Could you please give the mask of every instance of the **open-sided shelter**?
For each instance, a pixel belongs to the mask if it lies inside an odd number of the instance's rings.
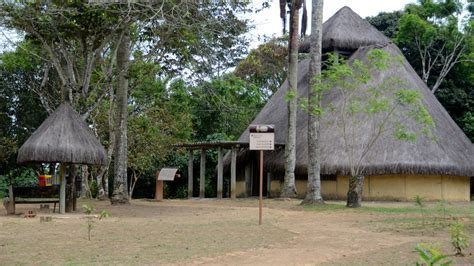
[[[102,145],[85,122],[69,103],[65,102],[60,105],[39,127],[27,140],[21,147],[18,152],[17,163],[61,163],[60,211],[64,214],[65,196],[65,184],[64,172],[66,163],[75,164],[104,165],[106,162],[106,154]]]
[[[383,35],[349,8],[345,6],[323,24],[323,52],[334,51],[348,58],[349,62],[357,59],[365,60],[369,51],[374,48],[382,49],[390,54],[401,58],[401,64],[394,64],[388,69],[372,77],[369,86],[376,86],[388,77],[397,77],[404,81],[407,87],[421,93],[424,97],[422,102],[429,112],[435,124],[433,131],[436,141],[423,137],[414,143],[395,139],[390,132],[383,135],[373,147],[371,156],[367,156],[363,161],[365,181],[363,198],[373,200],[409,200],[418,195],[430,200],[470,201],[470,176],[474,176],[474,145],[457,125],[404,57],[400,50]],[[321,126],[321,164],[322,194],[325,199],[345,199],[348,189],[349,162],[344,148],[341,128],[334,127],[333,118],[329,112],[322,117]],[[286,80],[278,91],[274,94],[251,124],[275,124],[275,143],[286,143],[287,113],[287,104],[285,98],[288,91],[288,83]],[[252,196],[258,194],[258,165],[256,153],[242,148],[237,157],[238,170],[237,177],[237,196]],[[298,196],[303,197],[306,192],[307,168],[307,113],[299,108],[297,115],[296,182]],[[284,169],[284,149],[278,149],[272,152],[266,152],[264,162],[265,179],[264,192],[270,196],[278,196],[283,183]],[[298,97],[306,97],[308,93],[308,73],[309,59],[299,63],[298,72]],[[367,140],[371,124],[370,119],[360,119],[355,129],[359,138],[355,141],[361,144]],[[322,99],[323,106],[338,106],[341,102],[341,96],[331,90]],[[247,130],[239,137],[239,142],[249,142],[249,134]],[[309,52],[309,43],[303,41],[299,52]]]

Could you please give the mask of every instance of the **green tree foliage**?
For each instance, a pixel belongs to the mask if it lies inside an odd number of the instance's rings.
[[[0,160],[0,175],[7,174],[12,169],[16,167],[16,153],[19,147],[40,124],[46,118],[46,112],[42,106],[41,99],[36,92],[41,88],[49,92],[54,83],[54,79],[48,84],[42,87],[41,80],[42,72],[41,65],[38,58],[30,56],[24,49],[18,48],[16,51],[3,53],[0,57],[0,145],[1,149]],[[30,42],[25,42],[23,46],[31,51],[38,51],[38,47]]]
[[[134,55],[130,64],[130,93],[129,104],[130,116],[129,123],[134,149],[130,154],[133,161],[133,169],[143,171],[146,165],[164,165],[163,145],[180,140],[190,140],[191,136],[205,136],[206,121],[195,114],[198,105],[193,97],[201,92],[199,88],[208,82],[210,77],[221,77],[224,81],[224,71],[236,65],[246,51],[247,40],[243,34],[249,29],[249,22],[238,15],[250,11],[248,2],[198,2],[194,1],[176,2],[171,1],[147,5],[139,3],[122,4],[117,2],[101,4],[90,4],[86,2],[52,2],[27,1],[23,2],[4,2],[0,4],[1,26],[16,29],[25,34],[25,39],[41,49],[30,49],[26,43],[19,46],[29,59],[37,60],[36,64],[25,63],[29,66],[35,66],[35,73],[31,75],[39,86],[33,86],[35,94],[31,94],[30,100],[40,102],[25,109],[35,115],[28,116],[38,124],[44,120],[45,110],[50,111],[59,103],[60,87],[73,102],[76,108],[90,124],[105,146],[111,147],[115,133],[113,111],[115,104],[116,71],[115,66],[115,55],[123,27],[131,26]],[[0,123],[11,124],[19,120],[20,113],[11,114],[11,107],[2,101]],[[252,100],[242,99],[247,95],[260,101],[262,97],[242,91],[232,92],[229,101],[235,105],[237,101],[252,104]],[[3,146],[21,145],[24,140],[5,139],[2,132],[1,140]],[[192,135],[193,121],[204,121],[193,131],[197,134]],[[223,86],[222,89],[222,106],[228,106]],[[2,97],[17,97],[9,91],[1,92]],[[4,152],[10,162],[16,157],[12,152]],[[29,131],[26,137],[38,126],[21,127]],[[216,127],[206,132],[213,133],[222,128]],[[5,72],[14,81],[11,69]],[[21,63],[18,58],[9,61]],[[236,116],[228,116],[232,119],[242,119]],[[144,143],[157,143],[153,147]],[[236,82],[246,83],[235,77]],[[200,99],[204,99],[205,95],[199,95]],[[234,133],[242,130],[234,128]],[[48,91],[49,86],[56,90]],[[243,94],[239,99],[238,92]]]
[[[228,74],[221,78],[202,83],[192,89],[192,95],[193,105],[195,138],[199,140],[204,140],[209,135],[216,133],[222,133],[235,140],[248,125],[259,111],[267,98],[266,94],[254,84],[244,81],[232,74]]]
[[[192,131],[191,116],[190,109],[184,106],[185,102],[181,101],[182,97],[183,87],[178,83],[172,84],[167,88],[166,84],[161,80],[156,78],[160,70],[159,66],[150,63],[140,62],[136,60],[130,71],[131,91],[129,107],[130,111],[130,116],[128,122],[128,152],[129,168],[132,173],[129,192],[132,193],[138,180],[145,175],[153,177],[158,169],[156,166],[165,161],[174,152],[170,145],[190,139]]]
[[[240,61],[235,70],[234,74],[238,77],[260,88],[263,92],[269,96],[276,92],[286,78],[287,70],[287,62],[288,50],[284,42],[288,42],[284,37],[279,39],[273,39],[266,43],[259,45],[256,49],[252,50],[244,60]]]
[[[449,0],[441,1],[423,0],[416,4],[410,4],[401,12],[381,13],[377,16],[368,18],[369,22],[397,43],[405,56],[421,78],[425,80],[430,88],[434,89],[436,96],[455,121],[472,141],[474,141],[472,112],[474,101],[474,77],[472,73],[474,41],[472,34],[472,1],[468,2],[467,6],[462,6],[460,1]],[[460,13],[463,9],[470,14],[471,20],[461,17],[465,13]]]
[[[390,38],[390,39],[394,39],[398,35],[399,27],[399,23],[400,19],[404,12],[400,11],[395,11],[393,12],[380,12],[377,16],[371,17],[367,17],[366,20],[380,31],[386,36]]]

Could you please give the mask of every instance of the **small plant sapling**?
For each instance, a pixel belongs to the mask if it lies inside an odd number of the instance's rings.
[[[415,251],[417,251],[419,256],[419,262],[415,262],[417,266],[431,266],[436,265],[445,266],[449,265],[453,262],[452,261],[448,261],[447,258],[448,256],[442,253],[438,248],[431,244],[427,244],[423,243],[419,244],[415,247]]]
[[[416,195],[414,198],[415,203],[420,209],[421,214],[422,218],[422,222],[423,228],[425,225],[425,221],[424,212],[425,202],[424,198],[419,196],[420,195]]]
[[[464,256],[463,250],[467,248],[469,245],[469,236],[465,233],[464,229],[464,225],[461,221],[457,221],[450,225],[451,243],[455,251],[457,256]]]
[[[86,215],[87,223],[88,235],[88,239],[90,242],[91,238],[91,233],[95,223],[95,220],[100,220],[104,218],[110,217],[110,213],[104,210],[102,211],[98,214],[95,213],[96,209],[94,207],[86,205],[83,205],[84,212]]]
[[[437,212],[440,214],[442,214],[442,224],[444,225],[446,221],[447,217],[447,212],[446,205],[449,204],[449,203],[444,200],[440,200],[437,205]]]

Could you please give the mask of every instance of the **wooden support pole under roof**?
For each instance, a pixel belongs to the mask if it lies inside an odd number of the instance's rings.
[[[218,167],[217,186],[217,198],[223,198],[223,149],[222,147],[218,147]]]
[[[189,199],[193,197],[193,151],[194,150],[190,149],[188,151],[188,197]]]
[[[206,153],[205,149],[201,149],[201,153],[200,168],[200,190],[199,197],[201,198],[205,198],[205,174],[206,168],[205,170],[206,160]]]
[[[65,213],[66,193],[66,179],[65,174],[66,168],[66,164],[62,162],[60,165],[60,214],[64,214]]]
[[[232,147],[231,152],[231,185],[230,183],[231,190],[231,199],[236,199],[236,171],[237,153],[237,149],[238,148]]]

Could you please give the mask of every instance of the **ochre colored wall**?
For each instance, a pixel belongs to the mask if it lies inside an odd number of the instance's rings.
[[[273,197],[279,197],[281,190],[281,182],[278,180],[271,180],[270,185],[270,196]]]
[[[406,193],[405,176],[395,175],[382,175],[380,176],[370,176],[367,178],[368,188],[367,195],[373,200],[391,200],[406,199]]]
[[[236,196],[239,197],[244,197],[246,196],[245,185],[245,180],[241,180],[243,181],[236,181]]]
[[[442,176],[442,183],[443,185],[442,190],[443,198],[448,201],[459,201],[462,196],[468,197],[465,199],[461,199],[464,201],[470,201],[470,177],[450,176]]]
[[[470,177],[454,176],[426,175],[380,175],[378,176],[369,176],[365,178],[364,185],[363,200],[384,200],[407,201],[412,201],[416,194],[428,200],[470,201]],[[338,176],[336,181],[322,181],[322,194],[324,199],[334,199],[345,200],[348,188],[348,176]],[[297,197],[304,198],[306,191],[306,180],[296,180]],[[270,189],[272,197],[277,197],[281,189],[282,182],[273,180],[272,179]]]

